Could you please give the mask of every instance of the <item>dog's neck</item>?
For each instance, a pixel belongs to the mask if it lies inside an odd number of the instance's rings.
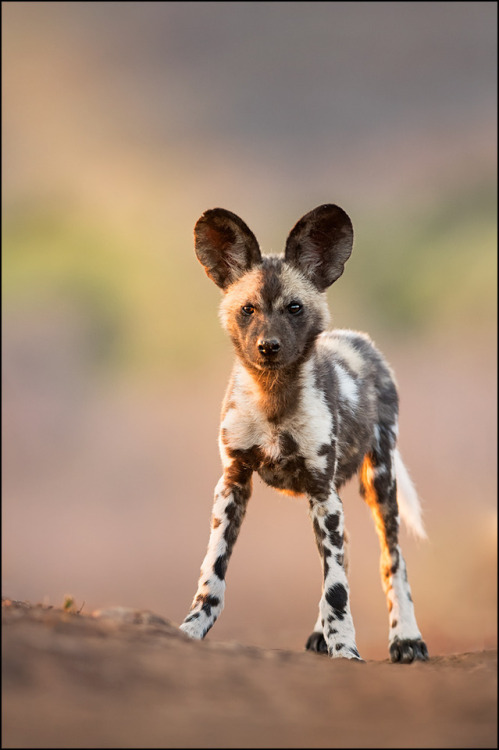
[[[303,372],[306,362],[295,363],[290,367],[274,370],[262,370],[252,367],[238,359],[239,366],[248,378],[251,385],[251,392],[260,410],[269,421],[275,423],[279,422],[286,416],[294,412],[300,402],[300,396],[303,386]]]

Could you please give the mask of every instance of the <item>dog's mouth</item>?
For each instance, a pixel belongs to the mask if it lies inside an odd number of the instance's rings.
[[[260,365],[261,369],[266,370],[277,370],[281,368],[282,364],[277,361],[271,361],[265,360],[260,362]]]
[[[278,370],[282,368],[284,364],[281,359],[274,357],[267,357],[263,358],[258,358],[255,364],[256,364],[258,368],[264,371],[273,371]]]

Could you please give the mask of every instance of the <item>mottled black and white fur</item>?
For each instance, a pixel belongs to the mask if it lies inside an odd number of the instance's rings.
[[[342,504],[338,493],[343,484],[358,471],[362,494],[372,511],[381,547],[381,576],[389,612],[389,652],[392,661],[409,662],[428,659],[428,652],[416,622],[406,568],[398,541],[399,507],[412,529],[424,537],[419,501],[397,450],[398,395],[392,372],[367,335],[349,330],[326,330],[329,320],[325,290],[340,277],[353,245],[352,223],[342,208],[329,204],[317,207],[298,221],[287,238],[284,257],[262,256],[255,236],[238,216],[221,208],[206,211],[195,225],[195,251],[210,278],[224,291],[220,318],[235,347],[235,364],[223,403],[219,443],[224,472],[216,487],[209,544],[202,566],[197,592],[181,630],[194,639],[203,639],[223,609],[227,566],[250,498],[254,470],[269,486],[306,497],[323,568],[323,589],[317,622],[306,644],[307,649],[349,659],[359,659],[350,607],[346,568],[346,537]]]

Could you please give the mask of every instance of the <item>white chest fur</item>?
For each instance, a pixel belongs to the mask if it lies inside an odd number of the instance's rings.
[[[232,450],[245,451],[258,447],[267,461],[278,461],[282,457],[284,437],[296,446],[295,452],[303,458],[309,470],[324,471],[327,461],[323,447],[331,444],[334,438],[332,416],[328,408],[323,394],[315,385],[313,373],[313,362],[306,362],[300,375],[300,389],[296,408],[279,422],[269,421],[261,408],[258,387],[248,373],[241,367],[236,368],[229,408],[221,425],[221,433],[224,437],[224,444]]]

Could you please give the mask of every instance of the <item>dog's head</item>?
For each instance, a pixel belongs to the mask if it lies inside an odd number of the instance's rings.
[[[255,236],[243,221],[230,211],[219,208],[206,211],[197,222],[195,228],[195,245],[196,255],[210,277],[224,292],[221,308],[221,319],[233,342],[237,353],[245,365],[260,371],[282,369],[306,358],[318,334],[325,329],[329,321],[325,290],[341,275],[353,246],[353,229],[350,219],[344,211],[336,205],[326,204],[315,208],[300,219],[291,231],[287,239],[284,257],[262,256]]]

